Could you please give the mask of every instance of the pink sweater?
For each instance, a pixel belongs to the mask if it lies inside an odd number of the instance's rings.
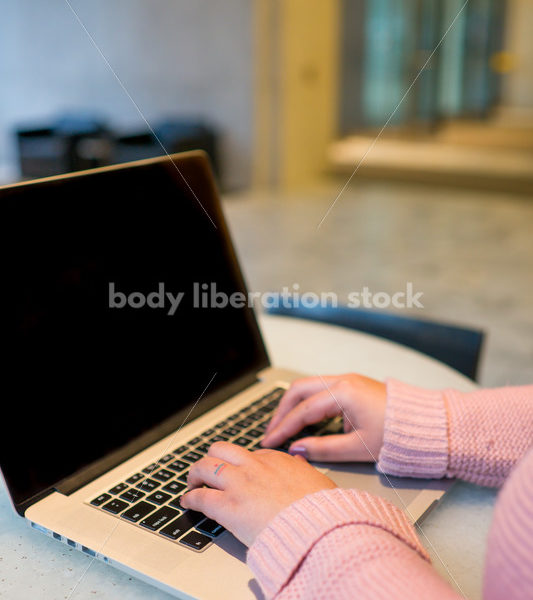
[[[393,475],[431,478],[456,477],[486,486],[504,486],[498,498],[488,542],[484,582],[484,599],[533,599],[533,451],[527,452],[533,441],[533,386],[486,390],[463,394],[453,390],[431,391],[388,380],[384,443],[379,457],[378,470]],[[248,561],[267,598],[286,600],[318,598],[326,600],[359,599],[455,599],[459,597],[431,566],[429,558],[405,514],[385,500],[362,491],[337,488],[308,495],[285,509],[263,530],[249,550]]]

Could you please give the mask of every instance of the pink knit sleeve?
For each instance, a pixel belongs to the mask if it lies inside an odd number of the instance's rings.
[[[387,402],[384,441],[379,457],[378,470],[393,475],[429,478],[456,477],[487,486],[501,486],[513,467],[533,443],[533,386],[510,387],[462,393],[452,390],[436,391],[419,388],[392,379],[387,381]]]
[[[494,512],[493,520],[489,534],[484,575],[483,597],[487,600],[505,599],[510,600],[529,599],[533,598],[533,451],[532,449],[513,471],[499,495]]]
[[[432,568],[426,553],[404,513],[384,499],[359,491],[336,488],[309,495],[283,510],[260,534],[248,551],[248,564],[253,571],[267,598],[290,600],[318,598],[341,600],[357,598],[363,600],[378,598],[392,598],[399,600],[430,597],[436,600],[457,600],[458,596]]]

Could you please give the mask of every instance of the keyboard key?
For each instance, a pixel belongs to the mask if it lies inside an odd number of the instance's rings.
[[[194,437],[193,439],[189,440],[188,445],[195,445],[200,443],[201,441],[202,443],[202,438],[200,437]]]
[[[211,536],[216,537],[225,531],[224,527],[215,521],[211,519],[207,519],[198,525],[197,524],[196,529]]]
[[[174,458],[173,454],[166,454],[166,455],[161,458],[160,458],[158,462],[161,464],[165,464],[168,462],[169,462],[174,459]]]
[[[249,449],[251,450],[266,449],[261,446],[260,442],[258,442],[255,444],[250,448]]]
[[[209,443],[211,444],[218,441],[228,441],[228,438],[225,436],[219,434],[209,439]]]
[[[192,451],[183,456],[182,458],[191,463],[195,462],[200,459],[202,458],[202,454]]]
[[[161,491],[157,491],[159,492],[155,492],[149,496],[148,496],[146,500],[154,503],[158,505],[162,505],[172,497],[170,494],[165,493]]]
[[[175,460],[175,461],[167,465],[168,468],[178,472],[182,471],[190,466],[189,463],[179,460]]]
[[[124,510],[124,509],[128,508],[129,504],[128,503],[118,499],[114,499],[101,507],[105,510],[113,514],[117,514]]]
[[[266,421],[256,425],[255,428],[263,432],[265,431],[268,426],[268,421]]]
[[[145,501],[142,501],[137,504],[122,514],[122,518],[132,522],[137,522],[144,517],[157,508],[157,507]]]
[[[249,439],[245,437],[242,436],[233,441],[233,443],[240,446],[245,447],[252,443],[252,440]]]
[[[155,463],[152,463],[142,470],[144,473],[149,475],[155,470],[158,468],[158,464],[154,462]]]
[[[136,488],[142,490],[140,491],[150,492],[154,490],[161,485],[161,483],[152,479],[147,479],[137,484]]]
[[[188,531],[204,518],[203,514],[193,511],[188,511],[175,520],[159,532],[160,534],[175,540]]]
[[[120,498],[125,500],[130,503],[133,503],[141,499],[145,496],[145,493],[138,490],[129,489],[127,491],[120,495]]]
[[[196,525],[206,517],[203,514],[198,512],[189,510],[183,514],[171,524],[174,528],[175,531],[179,530],[178,537],[183,534]]]
[[[174,521],[168,525],[159,532],[162,535],[173,540],[177,540],[181,536],[183,532],[180,526],[175,526],[176,521]]]
[[[203,444],[195,448],[195,449],[196,452],[205,453],[203,454],[207,453],[210,446],[210,444],[206,443]]]
[[[168,504],[171,507],[180,510],[184,510],[182,506],[181,505],[181,495],[172,499]]]
[[[151,531],[155,531],[167,523],[180,513],[176,510],[167,506],[165,506],[141,521],[140,522],[141,526],[151,530]]]
[[[224,420],[215,425],[216,429],[220,429],[224,428],[227,424],[227,420]]]
[[[249,427],[250,426],[254,424],[254,420],[252,419],[246,418],[248,419],[244,419],[236,423],[237,426],[243,428]]]
[[[228,420],[234,420],[240,417],[240,412],[238,412],[228,417]]]
[[[241,430],[234,427],[230,427],[226,429],[222,431],[222,433],[229,436],[234,436],[239,434]]]
[[[195,531],[191,531],[178,542],[185,545],[198,550],[205,548],[211,541],[213,539],[201,533]]]
[[[162,490],[175,494],[179,493],[185,489],[186,489],[186,485],[183,484],[176,481],[172,481],[163,487]]]
[[[246,432],[246,435],[255,439],[259,438],[263,436],[263,432],[257,429],[251,429]]]
[[[125,483],[121,483],[109,490],[109,493],[114,494],[114,495],[119,494],[130,487]]]
[[[174,450],[173,453],[176,454],[181,454],[187,451],[188,450],[188,446],[186,445],[182,445]]]
[[[141,473],[136,473],[126,480],[127,483],[132,484],[133,484],[140,480],[144,478],[144,475]]]
[[[202,437],[203,436],[207,437],[215,433],[215,429],[211,428],[212,429],[208,429],[202,433]]]
[[[258,410],[258,411],[252,413],[247,417],[250,419],[254,419],[252,420],[256,421],[263,418],[265,416],[263,412]]]
[[[91,501],[91,504],[95,506],[100,506],[105,502],[111,498],[111,495],[107,493],[104,493],[99,496]]]
[[[177,478],[178,480],[183,482],[186,483],[188,482],[188,471],[182,474]]]
[[[173,478],[175,474],[173,472],[166,469],[162,469],[152,475],[154,479],[156,479],[160,481],[166,482]]]

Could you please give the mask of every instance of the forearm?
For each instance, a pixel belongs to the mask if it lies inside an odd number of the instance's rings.
[[[460,596],[439,575],[430,564],[388,532],[365,525],[351,525],[334,530],[313,547],[300,567],[275,598],[279,600],[330,598],[337,600],[374,600],[378,599],[395,600],[459,600]]]
[[[501,486],[512,468],[522,457],[533,442],[533,386],[527,386],[462,393],[452,390],[436,391],[419,388],[390,379],[387,383],[387,405],[385,423],[384,443],[379,458],[378,469],[391,475],[439,478],[444,476],[461,478],[482,485]]]
[[[384,597],[397,600],[430,597],[440,599],[458,597],[432,568],[426,553],[404,513],[383,499],[359,491],[336,489],[313,494],[295,503],[280,513],[258,537],[249,552],[248,561],[267,598],[286,599],[301,599],[321,597],[366,599]]]

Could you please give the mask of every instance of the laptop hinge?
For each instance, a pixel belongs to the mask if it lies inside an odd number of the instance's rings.
[[[30,498],[25,500],[22,502],[17,504],[13,504],[17,513],[24,517],[27,509],[34,504],[38,502],[47,496],[51,494],[54,490],[52,487],[42,491]]]

